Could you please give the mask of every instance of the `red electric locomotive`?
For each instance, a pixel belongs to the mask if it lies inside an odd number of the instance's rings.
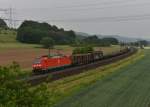
[[[43,56],[39,58],[36,58],[35,61],[34,60],[32,67],[33,65],[33,72],[44,71],[51,70],[52,69],[56,69],[62,67],[60,68],[70,66],[72,62],[71,59],[71,57],[70,56],[66,56],[59,54],[55,54],[57,55],[47,56]]]

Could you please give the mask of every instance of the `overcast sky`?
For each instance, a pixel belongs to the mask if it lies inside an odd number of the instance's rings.
[[[29,19],[43,21],[47,21],[48,23],[57,25],[58,27],[62,27],[68,30],[72,29],[73,30],[81,32],[84,32],[92,34],[101,34],[110,35],[108,34],[126,36],[131,37],[150,38],[150,0],[0,0],[0,7],[3,8],[7,8],[12,7],[13,9],[14,14],[13,15],[14,19]],[[0,12],[0,16],[2,17],[6,17],[9,15],[7,15],[2,12]],[[18,21],[17,24],[19,23]]]

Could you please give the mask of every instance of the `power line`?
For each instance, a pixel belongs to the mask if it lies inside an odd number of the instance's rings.
[[[82,9],[80,10],[85,9],[89,9],[94,8],[92,9],[97,8],[108,8],[112,6],[128,5],[131,5],[129,4],[123,4],[126,3],[133,3],[133,5],[136,4],[134,5],[138,4],[135,2],[140,0],[124,0],[126,1],[122,0],[121,1],[119,0],[115,0],[117,1],[113,1],[101,2],[96,2],[98,3],[93,2],[95,3],[85,4],[72,5],[66,6],[58,6],[46,8],[34,8],[37,9],[57,9],[64,10],[62,9],[67,10],[74,10],[72,9],[77,10],[75,9],[79,10]],[[143,4],[145,4],[150,3],[149,0],[145,0],[148,1]],[[26,7],[25,9],[27,9]],[[33,9],[32,7],[31,9]]]
[[[117,4],[128,3],[138,1],[140,0],[127,0],[129,1],[125,0],[120,0],[122,1],[118,0],[115,0],[117,1],[112,1],[102,2],[98,2],[94,3],[96,2],[87,4],[80,4],[74,5],[64,6],[56,7],[54,8],[67,9],[78,7],[77,8],[90,6],[91,7],[95,6],[93,7],[98,6],[105,6],[115,4],[116,5]]]
[[[9,23],[10,29],[13,25],[13,21],[12,17],[13,11],[12,13],[12,8],[10,8],[9,11]]]
[[[81,22],[79,23],[86,22],[114,22],[127,21],[142,20],[150,20],[150,14],[147,14],[143,15],[136,15],[122,16],[107,17],[100,17],[86,18],[71,19],[67,19],[55,20],[50,20],[48,21],[57,22]]]
[[[11,8],[5,8],[7,9],[0,8],[0,11],[5,13],[6,17],[7,18],[0,18],[5,20],[8,21],[10,29],[11,28],[13,27],[13,9]],[[6,20],[6,19],[7,19],[8,20]]]
[[[146,2],[144,3],[140,4],[142,3],[138,4],[137,3],[135,4],[124,4],[111,6],[99,7],[89,7],[77,8],[73,8],[69,9],[68,10],[72,12],[73,11],[84,11],[88,10],[86,11],[93,10],[104,9],[115,8],[124,7],[133,6],[131,7],[135,6],[133,7],[140,6],[149,6],[150,4],[150,2]],[[67,9],[66,9],[66,10],[67,10]]]
[[[0,11],[5,12],[9,10],[7,9],[0,8]]]
[[[97,6],[93,7],[89,7],[77,8],[72,8],[68,9],[66,8],[64,12],[63,9],[60,10],[59,13],[60,15],[61,13],[60,11],[62,11],[63,11],[62,15],[63,14],[70,12],[76,12],[74,11],[78,12],[85,11],[83,12],[88,11],[99,10],[113,8],[119,8],[126,7],[126,8],[130,6],[134,7],[141,6],[139,7],[144,6],[150,6],[150,2],[143,2],[145,3],[140,3],[126,4],[116,5],[112,5],[100,7],[95,7]],[[39,10],[43,9],[46,9],[47,10],[51,8],[37,8],[35,9],[41,9]],[[53,10],[52,8],[51,10]]]
[[[37,21],[44,22],[45,21],[46,22],[50,22],[48,21],[53,22],[81,22],[79,23],[86,22],[114,22],[127,21],[142,20],[150,20],[150,14],[145,14],[141,15],[135,15],[121,16],[106,17],[99,17],[87,18],[83,18],[69,19],[63,19],[49,20],[34,20]],[[20,21],[24,21],[24,19],[16,19],[11,21],[16,21],[16,22]],[[6,20],[11,20],[9,19],[3,19]]]

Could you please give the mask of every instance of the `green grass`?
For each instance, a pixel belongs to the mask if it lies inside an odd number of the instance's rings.
[[[126,66],[131,64],[144,57],[143,55],[143,51],[142,53],[141,51],[136,54],[130,57],[125,59],[109,65],[95,69],[96,70],[91,70],[87,72],[79,74],[80,75],[77,75],[65,78],[61,80],[56,81],[48,84],[50,90],[54,90],[53,89],[58,93],[51,98],[55,101],[53,102],[56,103],[56,102],[61,100],[68,96],[72,95],[72,94],[77,92],[83,88],[84,89],[88,86],[94,83],[99,80],[103,79],[103,78],[108,76],[112,74],[114,71],[114,73],[119,69],[124,68]]]
[[[5,49],[18,48],[37,48],[42,46],[34,44],[30,44],[16,43],[0,43],[0,49]]]
[[[0,28],[0,43],[16,43],[17,42],[16,39],[16,32],[15,31],[7,30],[1,30]]]
[[[145,57],[144,57],[140,60],[134,63],[134,61],[130,59],[130,62],[131,64],[125,67],[118,69],[115,70],[115,72],[99,80],[90,86],[81,90],[81,91],[70,97],[61,103],[58,107],[149,107],[150,105],[150,84],[149,86],[150,80],[150,71],[149,67],[150,61],[150,50],[145,50]]]
[[[27,44],[19,43],[16,39],[17,32],[16,31],[6,30],[1,30],[0,33],[0,49],[3,50],[1,49],[5,50],[4,49],[19,48],[33,48],[40,47],[40,45],[31,44]]]
[[[0,49],[4,49],[19,48],[38,48],[42,46],[40,45],[30,44],[26,44],[20,43],[16,40],[17,32],[12,30],[4,30],[0,29]],[[121,48],[118,46],[113,46],[111,47],[95,47],[96,50],[103,50],[105,54],[106,53],[110,53],[110,52],[119,50]],[[75,47],[72,47],[68,45],[57,45],[53,48],[60,50],[68,51],[72,51]]]

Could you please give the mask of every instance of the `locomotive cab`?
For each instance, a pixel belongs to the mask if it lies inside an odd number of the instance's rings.
[[[40,58],[37,58],[33,61],[33,65],[32,65],[34,73],[36,71],[38,71],[42,69],[42,59]]]

